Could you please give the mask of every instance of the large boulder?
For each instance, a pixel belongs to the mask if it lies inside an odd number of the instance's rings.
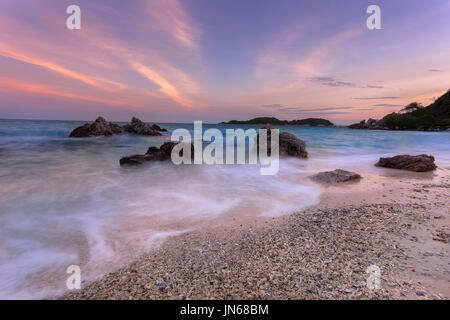
[[[304,141],[298,138],[294,135],[290,133],[284,132],[279,133],[279,148],[280,156],[290,156],[302,158],[307,158],[308,154],[306,150],[306,145]]]
[[[381,158],[379,160],[375,165],[379,167],[407,170],[418,172],[423,172],[435,170],[437,167],[434,162],[435,160],[433,156],[429,155],[422,154],[414,156],[408,155],[398,155],[393,157]]]
[[[341,169],[337,169],[333,171],[329,171],[321,172],[310,177],[313,180],[320,183],[327,183],[331,184],[334,183],[338,183],[350,181],[356,181],[361,179],[360,175],[354,172],[346,171]]]
[[[133,155],[121,158],[120,161],[120,165],[137,165],[142,164],[148,161],[165,161],[171,159],[172,149],[179,143],[173,142],[166,142],[158,148],[156,147],[150,147],[145,154],[141,155],[137,154],[138,155]],[[191,150],[191,157],[193,160],[194,154],[194,146],[189,143]],[[182,152],[180,155],[183,156]]]
[[[306,150],[306,145],[304,141],[298,138],[294,135],[290,133],[286,132],[280,132],[279,135],[279,153],[280,157],[286,157],[288,156],[302,158],[307,158],[308,154]],[[267,125],[262,128],[267,130],[267,139],[268,143],[267,147],[269,156],[271,153],[271,130],[274,128],[270,125]],[[257,146],[259,151],[259,133],[257,139]]]
[[[124,130],[127,132],[135,134],[144,135],[157,136],[161,135],[158,131],[150,125],[146,123],[135,117],[133,117],[130,124],[124,126]]]
[[[75,129],[70,133],[70,137],[81,137],[100,136],[104,135],[105,136],[110,136],[110,135],[123,133],[124,130],[121,126],[111,122],[107,122],[103,117],[99,117],[92,123],[88,123]]]

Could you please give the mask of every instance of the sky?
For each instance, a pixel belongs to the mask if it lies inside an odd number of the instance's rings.
[[[323,0],[319,1],[287,0],[69,0],[1,0],[0,5],[0,118],[29,119],[92,120],[100,114],[110,121],[128,121],[133,115],[150,122],[178,122],[189,123],[196,120],[212,123],[234,119],[244,120],[259,116],[272,116],[288,120],[316,117],[329,119],[337,124],[347,124],[369,118],[379,118],[414,101],[428,105],[450,88],[450,1],[446,0]],[[68,30],[66,8],[74,3],[81,8],[81,30]],[[374,4],[381,8],[381,30],[369,30],[366,25],[368,6]]]

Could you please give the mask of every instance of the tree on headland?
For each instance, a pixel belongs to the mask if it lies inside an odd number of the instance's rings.
[[[450,89],[446,93],[437,99],[430,105],[426,107],[419,103],[415,102],[409,104],[398,113],[392,113],[385,116],[382,120],[388,129],[406,129],[429,130],[433,129],[442,130],[450,129]]]
[[[414,102],[413,102],[406,106],[401,110],[399,111],[404,113],[411,112],[425,107],[420,103]]]

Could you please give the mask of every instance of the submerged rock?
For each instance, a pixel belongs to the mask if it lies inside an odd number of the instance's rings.
[[[306,150],[306,145],[304,141],[298,138],[294,135],[290,133],[286,132],[279,132],[279,151],[280,157],[287,156],[302,158],[307,158],[308,154]],[[270,125],[266,125],[263,129],[267,129],[267,137],[268,143],[267,148],[269,156],[271,153],[271,130],[274,128]],[[259,149],[259,135],[258,133],[257,142],[257,146]]]
[[[141,155],[138,154],[124,157],[120,159],[120,165],[137,165],[142,164],[148,161],[165,161],[171,159],[172,149],[179,143],[175,142],[166,142],[158,148],[156,147],[150,147],[145,154]],[[191,158],[195,157],[194,156],[194,146],[191,144],[189,144],[191,149]],[[181,150],[180,156],[183,155]]]
[[[435,160],[433,156],[429,155],[422,154],[414,156],[408,155],[398,155],[393,157],[381,158],[379,160],[374,166],[389,168],[406,170],[418,172],[423,172],[435,170],[437,167],[434,162]]]
[[[358,180],[362,178],[360,175],[354,172],[346,171],[341,169],[337,169],[333,171],[331,171],[321,172],[310,177],[313,180],[317,182],[324,183],[338,183],[345,182],[353,180]]]
[[[88,123],[82,126],[78,127],[71,132],[69,136],[72,137],[81,137],[100,136],[104,135],[105,136],[109,136],[115,134],[119,134],[125,132],[121,126],[111,122],[107,122],[103,117],[99,117],[92,123]]]
[[[133,117],[130,124],[124,126],[124,130],[127,132],[135,134],[144,135],[156,136],[161,135],[157,130],[148,124],[135,117]]]

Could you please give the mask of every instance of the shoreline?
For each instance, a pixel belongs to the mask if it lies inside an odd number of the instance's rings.
[[[433,173],[413,173],[386,169],[386,175],[365,174],[360,182],[347,183],[326,187],[319,204],[291,214],[273,218],[248,215],[242,216],[225,215],[216,219],[214,224],[206,223],[196,230],[170,237],[160,247],[146,253],[133,262],[92,282],[83,285],[81,291],[66,292],[60,299],[450,299],[450,261],[448,250],[450,217],[449,202],[450,174],[448,169],[438,169]],[[366,287],[367,267],[374,264],[380,267],[382,289],[372,291]]]

